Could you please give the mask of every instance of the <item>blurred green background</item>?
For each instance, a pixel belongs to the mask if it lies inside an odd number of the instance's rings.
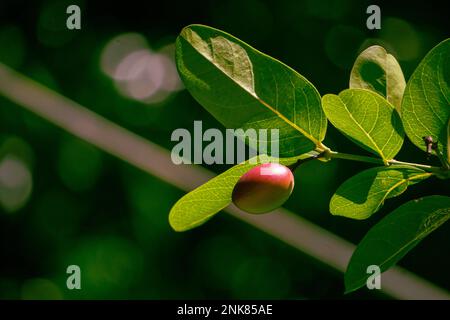
[[[170,229],[167,219],[170,208],[183,193],[165,182],[152,177],[76,138],[0,95],[0,298],[7,299],[163,299],[232,298],[317,299],[321,298],[368,299],[387,298],[381,294],[363,289],[344,297],[343,275],[281,242],[225,214],[220,214],[202,227],[186,233],[176,233]],[[288,64],[310,80],[322,94],[337,93],[348,86],[349,73],[354,59],[361,50],[373,43],[382,44],[398,58],[407,79],[424,56],[433,46],[449,36],[448,19],[443,6],[431,1],[414,3],[398,2],[381,5],[382,30],[369,31],[366,27],[366,7],[373,2],[345,0],[230,1],[196,2],[148,1],[144,2],[42,1],[2,0],[0,4],[0,61],[124,127],[170,150],[175,145],[169,138],[175,128],[193,129],[193,120],[202,120],[204,127],[223,128],[182,88],[173,65],[173,43],[181,27],[193,23],[207,24],[229,32],[258,49]],[[448,182],[434,179],[415,186],[398,198],[388,201],[380,213],[365,222],[330,216],[328,202],[336,188],[356,171],[370,167],[363,164],[334,161],[328,164],[308,163],[296,172],[296,189],[285,207],[354,243],[358,242],[372,225],[403,202],[423,195],[450,194]],[[450,291],[450,260],[449,256],[450,224],[445,224],[402,260],[400,265]],[[364,153],[329,126],[326,145],[343,152]],[[82,15],[82,29],[71,31],[66,28],[66,7],[71,4],[79,4]],[[82,290],[67,290],[65,269],[72,264],[80,265],[82,273]],[[426,163],[426,156],[409,143],[405,144],[397,159]],[[215,173],[225,170],[228,166],[209,166]]]

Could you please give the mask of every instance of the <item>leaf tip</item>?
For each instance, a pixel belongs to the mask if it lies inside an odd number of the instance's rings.
[[[354,288],[350,287],[350,288],[345,287],[344,294],[345,295],[351,294],[352,293],[358,289],[359,288]]]
[[[173,215],[172,210],[169,214],[168,221],[170,226],[173,230],[177,232],[181,232],[184,231],[177,223]]]
[[[348,269],[344,276],[344,294],[347,295],[353,292],[354,292],[364,286],[365,282],[363,281],[350,281],[349,276]]]

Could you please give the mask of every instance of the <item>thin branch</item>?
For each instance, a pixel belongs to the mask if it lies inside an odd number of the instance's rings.
[[[356,155],[331,151],[329,154],[330,158],[340,159],[370,163],[382,165],[386,165],[382,159],[365,156]],[[431,172],[441,174],[446,169],[439,167],[422,164],[408,162],[400,161],[393,159],[386,162],[390,165],[406,165],[411,166],[425,170]]]

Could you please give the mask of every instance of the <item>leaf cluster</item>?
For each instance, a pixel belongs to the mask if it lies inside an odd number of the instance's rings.
[[[358,173],[343,183],[330,200],[330,210],[332,214],[354,219],[366,219],[378,211],[386,200],[400,195],[410,186],[432,177],[449,178],[450,161],[450,38],[441,42],[428,53],[406,83],[400,66],[395,57],[379,46],[371,46],[360,53],[351,71],[349,88],[337,94],[321,95],[311,82],[287,65],[257,50],[226,32],[202,25],[192,25],[183,29],[176,42],[176,59],[178,70],[187,89],[200,104],[227,128],[279,129],[280,163],[287,165],[321,154],[325,162],[338,157],[345,158],[323,144],[329,122],[351,141],[372,154],[373,162],[381,165]],[[406,203],[389,214],[371,229],[360,243],[352,257],[345,276],[346,291],[352,291],[364,285],[367,277],[366,270],[369,265],[377,265],[384,271],[397,262],[422,239],[450,217],[450,196],[429,196]],[[241,176],[256,165],[273,160],[270,156],[260,155],[256,161],[238,164],[181,198],[173,207],[169,215],[169,222],[176,231],[184,231],[202,224],[231,203],[232,190]],[[394,159],[403,145],[405,135],[421,150],[438,157],[442,165],[440,168],[401,162]]]

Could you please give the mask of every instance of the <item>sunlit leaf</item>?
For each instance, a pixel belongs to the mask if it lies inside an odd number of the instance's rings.
[[[447,128],[450,115],[450,38],[440,43],[430,51],[415,70],[407,84],[402,104],[401,115],[406,133],[410,140],[418,147],[426,152],[426,146],[423,140],[424,136],[431,136],[433,140],[438,142],[438,147],[447,161],[449,160],[448,149],[448,135]],[[431,151],[435,154],[435,149]]]
[[[258,51],[236,38],[222,31],[206,26],[192,25],[183,29],[176,43],[176,57],[178,70],[186,87],[196,100],[227,128],[279,129],[279,146],[280,156],[287,157],[314,150],[325,137],[327,121],[321,107],[320,95],[315,88],[308,80],[286,65]]]
[[[269,162],[271,158],[262,156],[255,161],[248,161],[233,167],[192,191],[187,194],[178,201],[172,208],[169,215],[169,222],[173,229],[177,231],[185,231],[191,229],[204,223],[214,215],[229,205],[232,200],[231,196],[235,185],[241,176],[252,168],[262,163]],[[317,153],[309,153],[300,156],[288,158],[279,159],[279,163],[286,165],[290,165],[294,163],[298,160],[308,158]]]
[[[405,166],[393,166],[389,167],[378,167],[369,169],[359,173],[347,180],[341,185],[333,196],[330,202],[330,211],[333,215],[337,215],[355,219],[365,219],[369,217],[380,209],[386,199],[398,196],[406,190],[409,185],[425,179],[431,176],[432,174],[416,168]]]
[[[375,45],[364,50],[357,58],[352,69],[350,79],[350,88],[355,88],[368,89],[378,93],[383,96],[399,110],[406,84],[404,76],[400,66],[398,62],[393,55],[387,53],[383,47]]]
[[[365,89],[349,89],[342,91],[339,95],[327,94],[322,98],[323,108],[327,117],[334,126],[353,141],[365,149],[378,155],[385,161],[392,159],[399,151],[403,142],[404,134],[401,121],[395,109],[388,101],[378,94]]]

